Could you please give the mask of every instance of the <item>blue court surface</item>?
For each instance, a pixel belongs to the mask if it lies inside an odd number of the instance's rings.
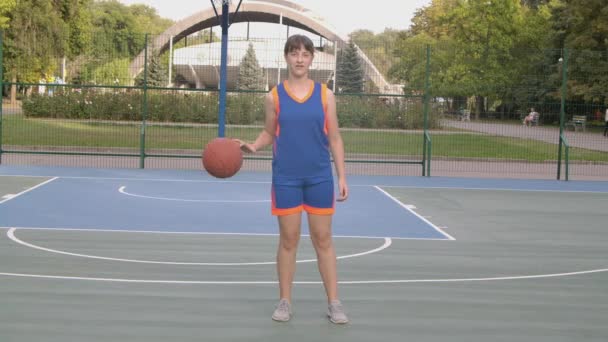
[[[268,174],[243,174],[228,180],[215,180],[201,172],[178,172],[139,170],[37,169],[5,168],[1,169],[4,175],[44,176],[37,188],[6,200],[0,208],[0,226],[6,227],[154,231],[250,234],[277,234],[276,219],[270,215],[270,183]],[[335,236],[370,237],[385,237],[409,239],[453,239],[437,226],[414,211],[411,204],[401,202],[374,184],[357,184],[357,180],[353,179],[349,201],[337,204],[337,213],[334,218],[333,231]],[[307,234],[307,227],[303,224],[303,234]]]
[[[41,177],[39,186],[23,193],[5,195],[0,208],[0,227],[81,229],[252,234],[277,234],[276,219],[270,215],[270,175],[265,173],[241,173],[228,180],[218,180],[198,171],[88,169],[21,167],[2,166],[0,175],[27,176]],[[608,192],[608,182],[571,182],[540,180],[512,180],[406,177],[376,177],[354,176],[349,178],[350,194],[349,201],[338,203],[333,228],[334,236],[367,237],[386,237],[406,239],[455,239],[441,229],[442,222],[436,223],[416,213],[416,203],[405,203],[385,191],[382,187],[442,189],[474,189],[575,192]],[[303,228],[306,235],[306,224]]]

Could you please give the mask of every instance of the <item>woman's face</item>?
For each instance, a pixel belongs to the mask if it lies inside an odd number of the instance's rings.
[[[313,60],[314,55],[302,46],[300,48],[292,50],[285,55],[285,59],[288,65],[291,75],[295,77],[302,77],[307,76],[308,72]]]

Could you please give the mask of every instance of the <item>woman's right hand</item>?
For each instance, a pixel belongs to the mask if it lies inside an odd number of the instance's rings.
[[[253,153],[257,152],[257,151],[254,145],[249,143],[247,143],[239,139],[234,139],[235,141],[239,143],[241,150],[245,153]]]

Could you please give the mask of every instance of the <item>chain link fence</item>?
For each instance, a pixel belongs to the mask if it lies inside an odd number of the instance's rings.
[[[608,179],[608,138],[602,136],[605,90],[589,87],[587,99],[568,95],[583,84],[591,84],[607,62],[606,54],[587,51],[525,50],[513,52],[499,65],[471,65],[471,56],[446,46],[412,45],[397,55],[393,46],[350,46],[343,42],[318,39],[310,78],[326,85],[336,93],[338,115],[346,151],[347,171],[353,174],[547,178]],[[116,168],[201,168],[200,158],[204,145],[218,134],[218,107],[220,76],[220,43],[211,36],[199,34],[176,40],[170,36],[137,36],[126,46],[117,47],[110,41],[95,41],[94,47],[90,54],[68,58],[57,56],[47,61],[3,55],[3,99],[0,115],[0,157],[3,164],[47,165]],[[232,38],[228,44],[226,136],[252,141],[263,127],[265,94],[288,77],[283,54],[284,39],[250,38]],[[244,168],[250,170],[270,170],[271,153],[268,149],[246,159]],[[528,122],[525,118],[531,112],[537,113],[535,120]],[[519,56],[525,56],[527,63],[518,63]],[[459,71],[463,64],[472,67]]]

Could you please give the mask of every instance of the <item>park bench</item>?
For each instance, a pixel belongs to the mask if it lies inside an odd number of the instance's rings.
[[[566,123],[566,128],[570,127],[575,131],[579,130],[577,129],[582,129],[584,132],[586,129],[586,123],[587,119],[586,116],[582,115],[574,115],[571,120]]]

